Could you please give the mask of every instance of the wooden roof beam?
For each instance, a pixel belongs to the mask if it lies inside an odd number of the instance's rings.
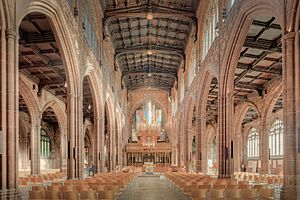
[[[258,66],[253,69],[251,70],[257,72],[268,73],[280,75],[282,74],[282,70],[268,69],[264,67],[260,67]],[[242,69],[247,69],[251,67],[251,65],[249,64],[238,63],[237,68]]]
[[[258,56],[260,57],[255,60],[250,64],[249,63],[249,67],[245,70],[234,80],[234,84],[238,83],[238,82],[246,76],[248,72],[250,72],[256,67],[258,63],[264,59],[268,54],[268,52],[264,52]]]
[[[162,15],[171,15],[171,14],[175,15],[179,15],[185,17],[192,17],[196,14],[193,11],[184,9],[176,8],[169,8],[161,5],[157,5],[151,4],[153,5],[148,5],[132,7],[128,8],[116,9],[116,8],[112,10],[106,10],[105,15],[107,18],[110,17],[116,16],[118,17],[126,15],[124,14],[129,14],[129,16],[144,16],[146,17],[148,12],[150,12],[154,14],[154,17],[159,17]]]
[[[56,42],[55,37],[52,31],[48,31],[50,32],[44,32],[40,34],[36,33],[24,33],[23,31],[23,36],[20,38],[19,43],[19,44],[25,46],[23,47],[27,47],[29,45],[39,44],[43,44],[52,42]]]

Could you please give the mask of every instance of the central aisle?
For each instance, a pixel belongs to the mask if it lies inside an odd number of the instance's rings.
[[[132,181],[128,186],[117,199],[118,200],[187,200],[189,199],[185,197],[182,192],[175,190],[172,186],[171,182],[170,182],[166,179],[164,175],[142,175],[135,177]]]

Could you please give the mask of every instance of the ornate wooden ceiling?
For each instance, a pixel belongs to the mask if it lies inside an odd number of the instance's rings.
[[[196,20],[194,16],[197,1],[191,0],[133,0],[106,0],[104,5],[105,9],[105,22],[106,34],[111,40],[115,49],[115,54],[116,68],[120,67],[122,72],[122,80],[129,90],[136,89],[142,87],[151,87],[169,90],[177,80],[177,74],[179,67],[184,65],[185,54],[184,54],[188,39],[196,34]]]
[[[240,57],[236,71],[235,82],[234,80],[235,88],[235,104],[237,104],[247,100],[247,95],[252,94],[253,92],[257,93],[262,96],[265,88],[273,81],[281,78],[282,70],[282,57],[281,40],[282,34],[281,28],[279,24],[274,17],[265,17],[261,16],[256,18],[253,22],[248,33],[248,35],[244,43],[244,46],[241,51]]]
[[[251,107],[250,107],[246,113],[243,119],[242,125],[249,123],[259,118],[259,115],[256,110]]]
[[[209,91],[208,95],[206,113],[207,111],[207,114],[206,119],[207,123],[213,124],[217,122],[218,116],[218,83],[216,78],[214,77],[212,80]]]
[[[46,16],[37,13],[33,13],[26,16],[22,21],[19,28],[19,33],[20,37],[19,42],[19,67],[20,71],[28,76],[35,82],[39,85],[38,86],[37,91],[39,95],[42,89],[46,89],[55,95],[63,101],[66,102],[66,87],[64,87],[66,79],[62,58],[60,52],[50,25],[48,20]]]
[[[38,13],[33,13],[26,16],[22,21],[19,28],[19,68],[22,73],[26,75],[39,86],[31,88],[36,91],[39,96],[44,88],[45,89],[66,103],[66,92],[67,88],[65,86],[66,79],[64,67],[60,51],[50,24],[46,16]],[[44,111],[42,121],[52,124],[57,124],[57,120],[55,114],[51,108],[48,108]],[[19,110],[30,114],[22,97],[20,95],[19,100]]]
[[[42,117],[42,122],[45,122],[52,125],[58,125],[57,119],[55,114],[52,108],[50,107],[49,107],[43,112]]]
[[[234,84],[235,84],[235,105],[247,101],[249,95],[256,93],[261,96],[265,95],[265,89],[275,80],[282,78],[282,45],[281,41],[282,35],[282,31],[278,22],[274,17],[260,16],[261,17],[256,17],[251,26],[241,51],[236,71]],[[243,120],[243,124],[249,123],[258,118],[258,112],[251,108],[250,107]],[[274,107],[273,113],[282,108],[282,97],[279,98]]]

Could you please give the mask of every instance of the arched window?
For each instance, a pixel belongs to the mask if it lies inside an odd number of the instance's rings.
[[[272,124],[269,135],[269,144],[270,156],[273,157],[282,157],[283,155],[283,123],[281,120],[277,119],[276,119],[274,123]]]
[[[93,6],[92,3],[85,3],[83,7],[82,8],[82,14],[83,20],[82,18],[83,23],[84,35],[87,42],[94,54],[97,59],[99,59],[100,55],[99,49],[100,49],[99,45],[99,41],[97,35],[97,31],[96,33],[97,28],[95,26],[94,28],[94,23],[92,19],[93,10]]]
[[[259,136],[257,132],[257,129],[255,128],[251,128],[251,129],[248,136],[247,147],[247,157],[250,158],[258,158],[259,156]]]
[[[189,84],[188,82],[189,86],[190,86],[196,74],[196,49],[194,46],[191,52],[190,61],[190,65],[188,75],[188,80]]]
[[[216,29],[218,21],[218,9],[217,4],[218,6],[217,0],[212,0],[209,5],[208,7],[204,21],[204,26],[202,38],[202,59],[203,61],[208,51],[214,41],[216,37]]]
[[[41,144],[40,142],[41,148],[40,147],[41,154],[41,158],[46,158],[44,159],[50,158],[51,145],[51,141],[49,137],[48,136],[48,135],[44,129],[41,129]]]

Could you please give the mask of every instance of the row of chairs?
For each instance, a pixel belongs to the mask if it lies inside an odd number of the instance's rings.
[[[26,177],[20,177],[19,180],[19,186],[21,187],[25,187],[33,185],[46,183],[51,182],[57,182],[62,181],[66,178],[66,174],[61,172],[57,172],[53,173],[50,173],[42,175],[33,175]]]
[[[266,200],[275,199],[274,194],[274,189],[262,189],[258,191],[257,189],[214,189],[210,190],[204,189],[197,189],[199,190],[194,190],[190,192],[186,192],[185,195],[189,196],[191,200],[206,200],[225,199],[232,200],[236,199],[249,200],[258,200],[256,199],[262,200]]]
[[[46,186],[38,185],[32,187],[32,191],[29,192],[29,198],[32,199],[114,199],[114,196],[119,194],[126,186],[128,183],[135,175],[134,173],[104,173],[102,174],[97,174],[93,177],[90,177],[84,180],[66,180],[63,182],[53,182],[50,186]]]
[[[283,177],[278,175],[260,174],[255,173],[241,172],[237,172],[235,173],[234,174],[234,178],[238,180],[247,180],[249,181],[257,184],[264,183],[276,185],[283,185]]]
[[[219,179],[211,178],[205,175],[205,176],[197,174],[172,173],[166,173],[166,177],[172,182],[175,188],[179,188],[184,194],[193,198],[196,199],[197,195],[202,197],[199,199],[218,199],[218,195],[221,199],[225,198],[230,199],[245,199],[246,197],[250,199],[273,199],[275,194],[274,190],[271,186],[266,184],[262,185],[263,184],[256,185],[252,184],[248,181],[243,180],[239,181],[235,179]],[[234,193],[235,198],[231,197],[231,193]]]
[[[29,191],[29,199],[37,199],[41,200],[48,199],[56,199],[75,200],[83,199],[90,200],[96,200],[101,199],[111,200],[115,199],[115,193],[112,191],[79,191],[81,192],[75,191],[59,191],[53,190],[55,191]]]

